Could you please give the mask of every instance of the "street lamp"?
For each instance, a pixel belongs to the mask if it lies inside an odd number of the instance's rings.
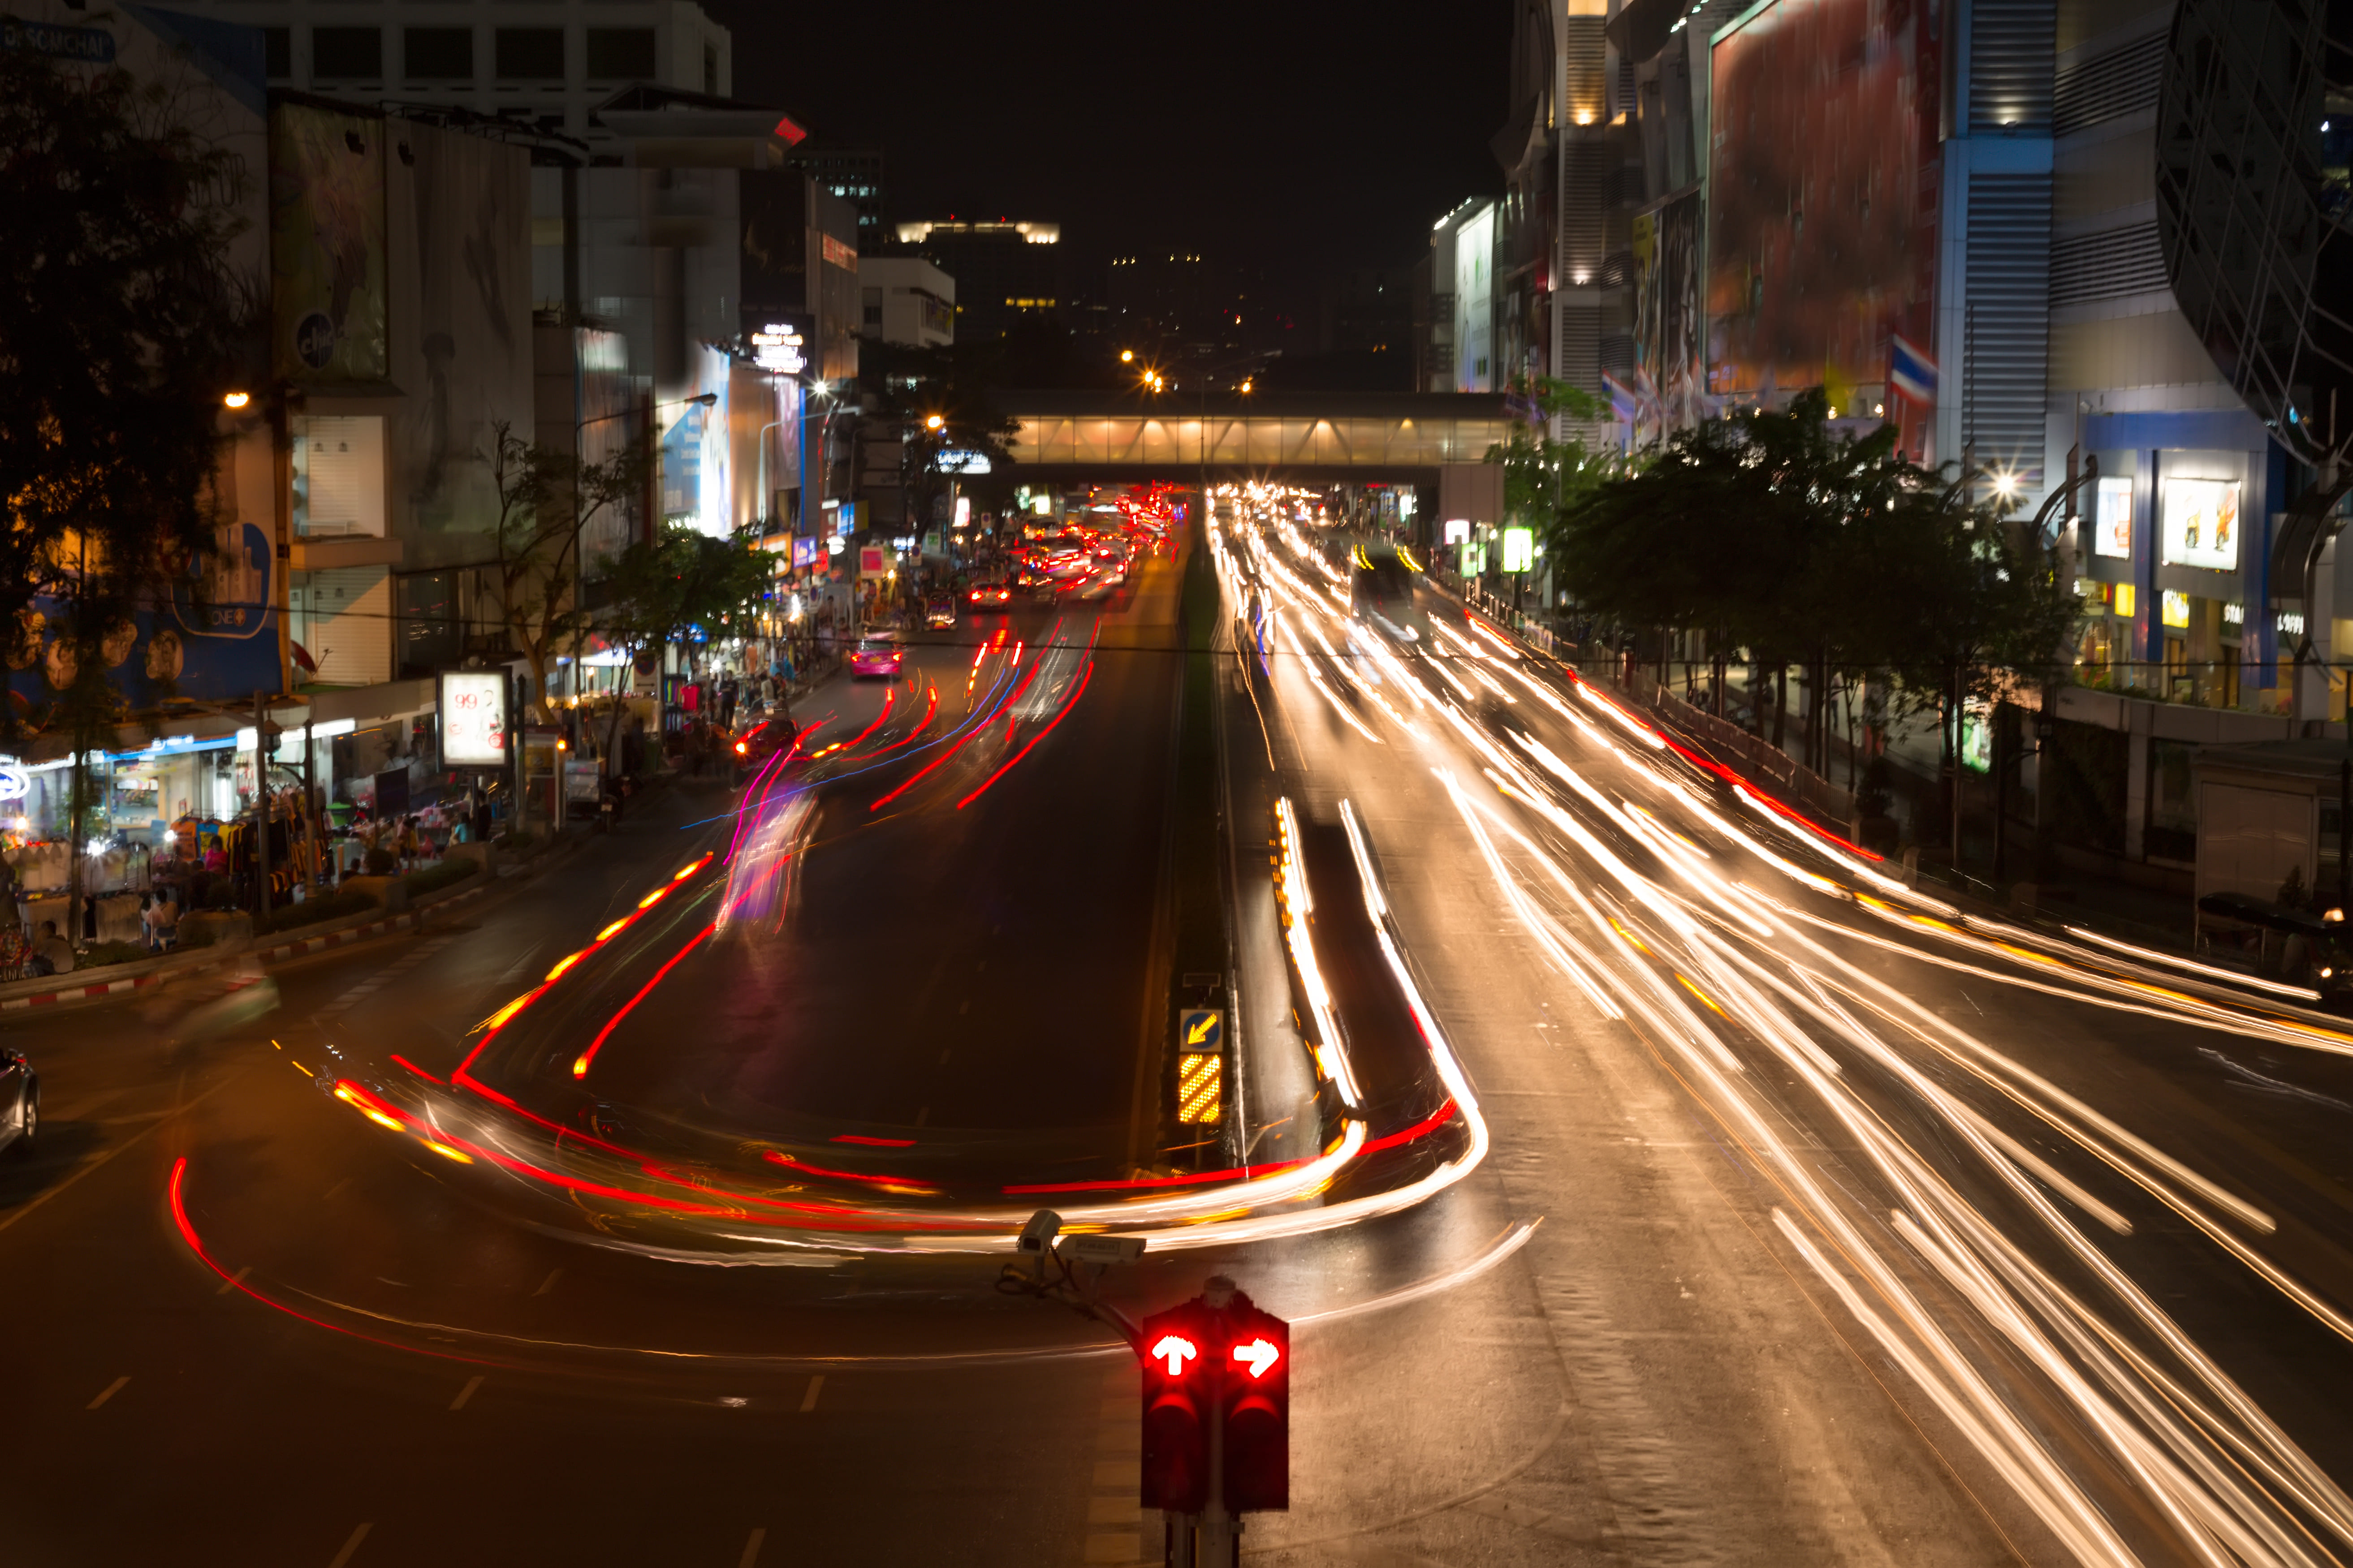
[[[223,398],[223,403],[226,407],[232,410],[239,410],[248,406],[251,400],[249,393],[239,390],[227,392]]]

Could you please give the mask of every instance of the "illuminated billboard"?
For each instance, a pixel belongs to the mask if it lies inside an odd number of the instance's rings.
[[[442,763],[448,766],[495,766],[506,763],[507,679],[503,671],[443,671],[438,679]]]
[[[2100,557],[2123,560],[2132,559],[2132,536],[2134,480],[2127,479],[2101,479],[2097,484],[2093,531],[2093,552]]]
[[[1494,210],[1491,204],[1461,224],[1456,234],[1454,290],[1455,391],[1469,393],[1497,391],[1493,376],[1493,261]]]
[[[2163,483],[2160,523],[2164,563],[2222,571],[2236,571],[2239,562],[2241,484],[2232,481],[2173,478]]]
[[[1694,189],[1634,216],[1631,231],[1635,307],[1636,424],[1656,426],[1661,435],[1695,424],[1704,416],[1704,377],[1700,247],[1702,211],[1700,194]]]
[[[1713,41],[1706,286],[1710,392],[1740,399],[1820,385],[1842,416],[1883,406],[1904,427],[1906,449],[1916,449],[1930,410],[1890,384],[1895,337],[1932,344],[1939,190],[1939,44],[1936,7],[1926,0],[1769,0]]]

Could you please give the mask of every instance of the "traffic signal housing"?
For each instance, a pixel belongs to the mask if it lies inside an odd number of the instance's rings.
[[[1142,1321],[1143,1402],[1140,1502],[1143,1506],[1184,1514],[1198,1513],[1208,1505],[1210,1479],[1209,1423],[1217,1416],[1218,1368],[1208,1359],[1223,1347],[1211,1314],[1199,1301],[1189,1301]]]
[[[1220,1366],[1220,1415],[1222,1419],[1221,1500],[1231,1513],[1288,1509],[1288,1418],[1290,1357],[1288,1322],[1255,1308],[1247,1296],[1238,1292],[1219,1315],[1224,1329]]]

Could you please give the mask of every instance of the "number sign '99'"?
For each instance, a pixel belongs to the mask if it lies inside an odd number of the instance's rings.
[[[506,762],[507,683],[504,672],[446,671],[440,675],[439,709],[441,722],[442,763],[446,766],[500,765]]]

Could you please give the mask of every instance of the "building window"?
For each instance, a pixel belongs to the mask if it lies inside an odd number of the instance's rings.
[[[263,27],[266,76],[274,80],[289,79],[292,77],[290,28],[285,26]]]
[[[586,74],[592,79],[650,79],[656,75],[656,36],[651,28],[620,28],[591,27],[586,30]]]
[[[495,73],[501,79],[560,81],[565,79],[564,37],[562,28],[500,28],[495,33]]]
[[[382,32],[375,27],[322,26],[312,28],[312,55],[313,77],[322,79],[379,79],[382,76]]]
[[[297,537],[385,536],[384,416],[311,416],[295,419],[291,459],[291,517]]]
[[[404,29],[404,74],[408,80],[470,80],[473,78],[472,33],[470,27],[410,27]]]
[[[717,95],[720,91],[717,51],[714,46],[706,43],[703,49],[703,89],[707,94]]]

